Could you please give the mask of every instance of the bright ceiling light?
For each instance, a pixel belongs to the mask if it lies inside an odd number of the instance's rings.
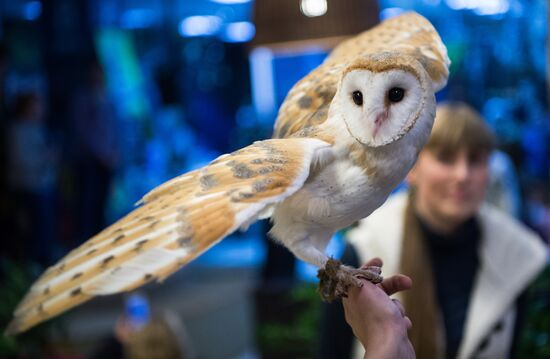
[[[326,14],[328,7],[327,0],[301,0],[300,7],[301,11],[305,16],[312,17],[317,17]]]

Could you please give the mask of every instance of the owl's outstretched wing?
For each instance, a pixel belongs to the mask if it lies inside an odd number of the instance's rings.
[[[96,296],[131,290],[153,280],[162,280],[240,227],[255,220],[263,209],[285,199],[301,188],[309,175],[311,167],[331,145],[321,140],[296,138],[260,141],[233,153],[219,157],[204,168],[179,176],[154,189],[141,200],[141,206],[71,252],[57,264],[48,269],[33,285],[27,295],[15,310],[14,317],[7,330],[8,335],[18,333]]]
[[[339,44],[321,65],[301,80],[290,90],[281,107],[275,124],[273,137],[278,138],[289,137],[307,127],[319,125],[326,120],[329,106],[336,92],[338,80],[343,70],[351,63],[359,59],[376,53],[391,52],[399,52],[412,57],[419,61],[427,72],[432,81],[435,91],[439,90],[445,86],[449,73],[448,68],[450,63],[446,49],[437,32],[429,21],[417,13],[408,13],[389,19],[370,29]]]

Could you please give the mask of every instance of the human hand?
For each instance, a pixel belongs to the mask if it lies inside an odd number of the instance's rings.
[[[407,332],[412,326],[410,319],[405,315],[404,308],[398,300],[388,297],[398,292],[409,289],[413,286],[411,279],[403,275],[395,275],[378,284],[374,284],[364,279],[362,288],[351,287],[348,291],[348,297],[342,300],[344,307],[346,320],[352,328],[355,335],[362,344],[366,351],[365,358],[415,358],[414,350],[407,336]],[[382,266],[382,260],[375,257],[363,266]]]

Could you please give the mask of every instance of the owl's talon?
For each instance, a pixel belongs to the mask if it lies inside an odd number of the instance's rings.
[[[318,291],[323,301],[330,302],[337,298],[347,297],[347,293],[350,286],[361,288],[363,285],[362,279],[370,281],[374,283],[379,283],[383,280],[380,275],[381,271],[381,267],[371,266],[364,268],[358,269],[343,265],[340,261],[331,258],[327,262],[324,268],[319,269],[317,277],[320,279]]]
[[[376,275],[380,275],[382,270],[381,267],[377,266],[368,266],[358,269],[359,270],[366,270],[378,274]]]
[[[375,284],[382,282],[383,278],[380,274],[381,274],[381,269],[380,267],[370,266],[372,267],[368,267],[359,269],[355,269],[351,268],[351,271],[356,278],[364,279],[371,282]]]

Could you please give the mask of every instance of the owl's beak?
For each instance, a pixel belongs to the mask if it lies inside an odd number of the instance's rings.
[[[374,121],[374,125],[372,135],[373,139],[376,138],[378,132],[385,121],[387,120],[388,116],[388,109],[385,109],[385,110],[377,114]]]

